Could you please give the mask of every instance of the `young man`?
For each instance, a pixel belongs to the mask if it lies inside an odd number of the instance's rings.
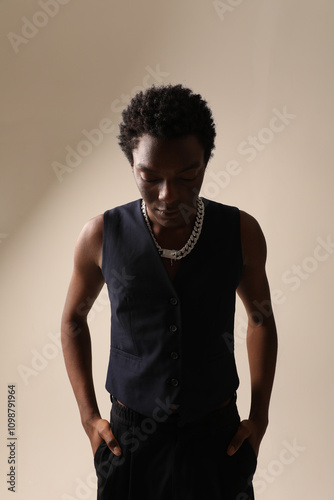
[[[244,500],[253,498],[252,478],[256,468],[258,450],[268,424],[268,410],[276,363],[277,337],[265,269],[266,245],[261,229],[254,218],[236,208],[203,199],[199,195],[206,167],[214,149],[215,129],[211,113],[204,99],[180,85],[149,88],[136,95],[123,113],[119,143],[130,163],[141,199],[107,211],[86,224],[77,242],[74,269],[62,317],[62,341],[67,370],[79,408],[82,423],[91,443],[98,480],[98,499],[203,500]],[[110,422],[101,418],[95,396],[92,377],[90,335],[86,317],[82,314],[80,305],[90,297],[93,303],[105,282],[107,286],[112,309],[110,358],[106,386],[112,397]],[[251,406],[248,419],[241,421],[236,406],[236,392],[239,382],[234,358],[233,335],[236,290],[248,313],[247,345],[251,378]]]

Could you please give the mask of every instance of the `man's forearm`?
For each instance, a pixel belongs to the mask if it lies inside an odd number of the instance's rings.
[[[90,419],[100,415],[98,407],[93,383],[92,368],[91,343],[89,330],[87,322],[83,321],[76,323],[68,321],[63,322],[61,336],[64,358],[67,371],[77,402],[82,422],[84,426]]]
[[[264,320],[263,324],[256,326],[249,325],[247,335],[247,345],[249,362],[251,379],[251,405],[249,418],[262,423],[265,428],[268,423],[269,404],[275,372],[277,353],[277,336],[275,322],[273,316]]]

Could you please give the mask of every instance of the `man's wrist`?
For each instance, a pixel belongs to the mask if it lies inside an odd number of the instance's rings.
[[[268,415],[264,415],[259,413],[251,412],[249,416],[249,421],[253,422],[256,426],[258,430],[262,435],[262,437],[265,433],[269,423]]]
[[[100,411],[96,410],[91,410],[93,411],[86,411],[82,413],[81,414],[81,422],[85,430],[91,428],[89,427],[93,426],[95,421],[101,419]]]

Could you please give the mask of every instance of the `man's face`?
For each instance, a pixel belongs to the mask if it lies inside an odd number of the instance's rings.
[[[204,149],[195,135],[188,135],[168,140],[161,139],[145,134],[140,139],[137,147],[133,151],[133,171],[136,182],[142,197],[146,204],[148,215],[154,227],[161,226],[168,228],[181,228],[194,221],[197,197],[202,184],[206,165],[204,158]]]

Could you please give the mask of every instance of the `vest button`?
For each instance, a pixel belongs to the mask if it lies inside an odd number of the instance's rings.
[[[179,354],[176,352],[171,352],[170,356],[173,360],[177,360],[179,358]]]
[[[178,379],[172,378],[171,381],[170,381],[173,386],[176,387],[180,384],[179,383]]]
[[[177,298],[173,297],[171,297],[170,300],[170,304],[175,306],[175,304],[176,306],[178,302]]]
[[[174,333],[177,331],[177,326],[173,324],[169,326],[169,332]]]

